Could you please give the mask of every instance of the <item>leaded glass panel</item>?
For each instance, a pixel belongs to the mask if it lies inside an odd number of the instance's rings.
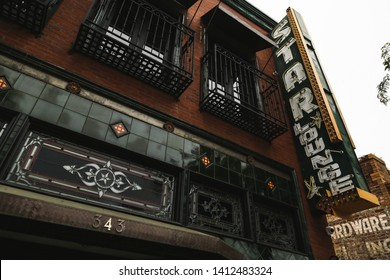
[[[97,205],[127,211],[141,213],[170,220],[175,180],[175,176],[132,163],[122,161],[91,150],[81,148],[48,136],[31,132],[26,138],[6,180],[27,188],[51,194]]]

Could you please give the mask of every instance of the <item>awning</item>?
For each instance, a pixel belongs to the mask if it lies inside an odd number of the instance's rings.
[[[240,45],[254,52],[269,48],[277,45],[274,41],[259,31],[252,27],[241,19],[224,8],[220,6],[217,6],[205,14],[202,18],[204,24],[207,28],[207,32],[218,41],[229,42],[237,47]]]

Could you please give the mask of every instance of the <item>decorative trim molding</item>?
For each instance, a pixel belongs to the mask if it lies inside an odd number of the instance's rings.
[[[308,54],[309,52],[304,41],[304,37],[301,31],[298,26],[298,21],[293,11],[290,7],[287,11],[287,16],[289,20],[291,27],[293,33],[301,56],[303,61],[304,67],[309,79],[315,97],[321,113],[322,117],[324,123],[331,142],[336,143],[342,142],[342,137],[332,112],[324,91],[317,73],[314,71],[315,67],[313,62],[311,58]]]
[[[267,32],[271,32],[272,30],[277,24],[274,20],[246,1],[240,0],[224,0],[221,2],[223,2],[234,9],[239,13],[254,23],[265,29]]]
[[[112,103],[117,103],[121,106],[125,106],[135,111],[140,115],[142,114],[161,121],[160,123],[167,122],[172,122],[175,126],[175,132],[181,130],[185,131],[185,136],[191,134],[195,136],[197,141],[200,139],[211,142],[214,146],[218,145],[235,153],[242,155],[246,155],[250,154],[255,158],[257,162],[262,162],[261,166],[266,165],[278,169],[282,169],[287,172],[292,172],[291,167],[287,166],[282,163],[263,156],[263,155],[255,153],[251,150],[230,141],[217,136],[208,131],[201,129],[172,116],[156,110],[146,105],[124,96],[107,88],[101,86],[73,73],[67,71],[59,67],[41,60],[35,57],[0,43],[0,56],[3,56],[9,60],[18,62],[24,65],[15,70],[22,71],[26,65],[33,68],[58,78],[56,81],[57,86],[65,89],[67,82],[62,82],[63,80],[76,82],[81,86],[83,97],[90,99],[92,98],[83,94],[89,91],[97,95],[101,98],[107,98]],[[94,96],[93,102],[99,102],[97,97]],[[9,68],[11,65],[1,63]],[[241,160],[245,160],[244,156]]]

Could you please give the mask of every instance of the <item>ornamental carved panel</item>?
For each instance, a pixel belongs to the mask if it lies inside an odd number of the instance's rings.
[[[155,170],[131,163],[122,161],[97,152],[79,147],[66,142],[33,132],[31,132],[26,138],[11,168],[6,180],[26,188],[70,199],[130,212],[137,212],[170,220],[175,182],[174,176]]]
[[[297,249],[296,235],[293,216],[292,212],[286,209],[283,209],[265,206],[264,205],[256,204],[254,208],[255,216],[256,236],[256,240],[261,243],[266,243],[279,246],[285,249],[289,249],[293,250]]]
[[[220,192],[209,187],[198,184],[191,184],[189,195],[190,196],[189,207],[189,211],[190,225],[203,228],[202,229],[220,232],[240,236],[244,234],[243,214],[241,198],[236,193]]]

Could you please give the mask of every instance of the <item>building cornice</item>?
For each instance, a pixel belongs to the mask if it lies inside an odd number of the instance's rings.
[[[259,10],[248,2],[244,0],[222,0],[222,2],[223,2],[251,21],[256,24],[263,28],[268,32],[271,32],[274,27],[276,26],[277,22]]]

